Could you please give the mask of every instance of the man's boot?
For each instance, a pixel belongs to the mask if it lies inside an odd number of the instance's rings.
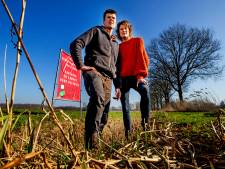
[[[102,135],[103,131],[105,125],[104,124],[100,124],[99,129],[99,130],[100,133],[98,134]]]
[[[100,145],[99,140],[99,134],[97,131],[93,133],[91,137],[90,149],[99,149]]]
[[[125,136],[128,142],[129,141],[131,140],[131,131],[129,130],[125,130]]]
[[[88,150],[90,149],[91,135],[90,133],[85,133],[85,138],[84,139],[85,145],[85,149]]]

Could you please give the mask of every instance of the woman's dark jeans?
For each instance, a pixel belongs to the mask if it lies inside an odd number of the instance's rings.
[[[149,87],[147,84],[141,83],[137,86],[137,82],[136,77],[132,76],[127,76],[129,77],[122,78],[121,98],[122,109],[123,113],[123,118],[125,130],[125,134],[126,133],[129,131],[131,131],[131,122],[130,113],[129,96],[129,92],[131,88],[132,88],[137,91],[140,95],[141,97],[140,104],[141,116],[142,120],[141,122],[143,129],[145,126],[145,124],[149,122],[150,103],[150,98]]]
[[[87,111],[85,119],[85,145],[86,149],[92,148],[93,144],[93,139],[97,139],[92,137],[97,135],[95,134],[99,132],[101,123],[106,124],[107,120],[104,116],[102,120],[102,116],[103,112],[107,114],[108,114],[110,102],[111,94],[112,81],[113,80],[108,77],[104,76],[95,70],[91,70],[93,71],[88,71],[83,73],[84,82],[85,88],[89,96],[90,96],[89,101],[87,108]]]

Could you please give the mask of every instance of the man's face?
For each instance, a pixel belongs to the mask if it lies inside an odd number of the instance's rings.
[[[107,28],[111,28],[111,29],[115,28],[116,24],[116,14],[107,13],[105,16],[104,22],[104,26]]]
[[[130,34],[128,26],[122,24],[121,26],[120,24],[119,31],[120,37],[123,39],[128,39],[130,36]]]

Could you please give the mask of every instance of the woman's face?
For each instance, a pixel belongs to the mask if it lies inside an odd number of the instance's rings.
[[[130,34],[128,26],[124,25],[120,25],[119,32],[120,36],[122,40],[126,40],[130,38]]]

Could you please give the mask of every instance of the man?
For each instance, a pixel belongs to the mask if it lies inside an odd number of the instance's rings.
[[[118,45],[112,33],[116,25],[116,11],[109,9],[104,12],[103,19],[103,26],[96,26],[90,29],[75,39],[70,45],[70,51],[75,64],[77,68],[81,70],[83,75],[85,88],[89,96],[90,96],[85,119],[85,149],[91,149],[98,146],[98,138],[99,134],[100,126],[106,124],[107,120],[106,116],[103,117],[102,114],[108,114],[110,102],[111,94],[112,79],[116,78],[116,64],[118,53]],[[82,49],[85,48],[86,54],[84,58],[84,64],[82,58]],[[117,88],[116,95],[120,95],[120,91]]]
[[[130,105],[129,107],[129,93],[131,87],[140,94],[141,98],[140,105],[142,121],[141,122],[143,130],[149,122],[150,100],[150,96],[148,84],[147,80],[145,79],[148,75],[148,70],[149,60],[144,46],[144,42],[142,38],[136,37],[137,38],[132,37],[132,25],[126,20],[122,20],[124,21],[119,22],[117,26],[117,36],[122,42],[119,46],[119,55],[118,59],[119,61],[120,75],[122,83],[121,94],[121,101],[123,113],[123,117],[125,130],[125,135],[128,139],[128,135],[131,130]]]

